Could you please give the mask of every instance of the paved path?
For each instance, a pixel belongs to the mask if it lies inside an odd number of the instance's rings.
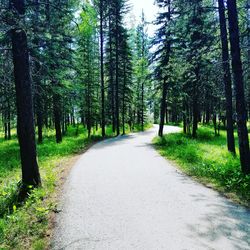
[[[185,250],[216,249],[220,250],[243,249],[250,249],[250,211],[228,201],[216,192],[193,181],[188,177],[180,173],[156,152],[150,144],[152,139],[156,134],[157,126],[146,132],[107,140],[99,143],[83,154],[74,167],[65,185],[62,203],[62,212],[58,214],[52,249],[112,250]],[[175,127],[166,127],[165,132],[177,131]]]

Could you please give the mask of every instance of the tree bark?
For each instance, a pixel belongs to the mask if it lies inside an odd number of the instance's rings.
[[[53,97],[53,106],[54,118],[56,134],[56,141],[57,143],[61,143],[62,142],[62,138],[61,123],[61,118],[60,101],[60,96],[56,94],[54,94]]]
[[[120,123],[119,112],[120,108],[119,101],[119,45],[118,28],[118,13],[116,13],[116,29],[115,42],[115,46],[116,52],[115,50],[116,56],[116,70],[115,89],[115,93],[116,113],[116,132],[117,136],[120,135]],[[117,10],[116,12],[118,12]]]
[[[198,121],[198,111],[199,113],[198,104],[198,98],[197,93],[194,93],[193,102],[192,113],[193,111],[193,120],[192,133],[192,137],[195,138],[197,137]],[[194,91],[196,92],[195,89]]]
[[[41,184],[41,181],[37,161],[37,157],[35,139],[34,117],[33,110],[32,90],[30,73],[29,60],[28,48],[27,43],[27,37],[25,31],[20,28],[15,28],[11,30],[12,48],[14,69],[14,73],[16,93],[17,117],[17,122],[18,138],[20,147],[20,151],[22,170],[22,181],[24,188],[30,185],[37,186]],[[24,0],[12,0],[10,5],[14,11],[19,13],[21,15],[25,14]]]
[[[102,133],[102,137],[105,137],[105,95],[104,76],[104,43],[103,20],[103,0],[100,0],[100,8],[99,6],[100,12],[100,52],[101,62],[100,60],[101,68],[101,123]]]
[[[233,114],[232,93],[232,85],[230,69],[229,58],[228,37],[226,23],[225,11],[224,0],[218,0],[219,6],[220,29],[221,34],[222,54],[223,69],[224,77],[225,92],[226,98],[226,109],[227,131],[227,143],[228,151],[229,151],[235,154],[235,142],[234,135],[233,118]]]
[[[236,0],[227,0],[228,12],[229,29],[231,49],[232,67],[234,77],[234,81],[236,92],[236,103],[237,119],[238,131],[239,145],[240,157],[241,165],[243,173],[248,174],[250,173],[250,160],[249,143],[248,132],[246,124],[247,116],[244,91],[243,74],[240,45],[239,40],[238,12],[237,11]]]
[[[166,108],[167,104],[166,105],[167,90],[167,86],[166,77],[164,77],[163,83],[162,96],[161,103],[160,118],[160,122],[158,135],[161,137],[163,136],[164,123],[165,119]],[[170,40],[167,41],[166,50],[166,66],[168,65],[170,57],[171,45]],[[171,0],[168,0],[168,9],[167,20],[170,21],[171,19]],[[167,39],[169,39],[171,34],[169,30],[167,33]]]
[[[8,103],[7,118],[8,122],[7,123],[8,130],[7,135],[7,139],[10,140],[11,140],[11,115],[10,110],[11,106],[10,108],[10,103],[8,99]]]
[[[161,138],[163,135],[164,124],[165,116],[166,104],[167,88],[167,83],[165,78],[164,80],[162,94],[161,104],[160,121],[159,130],[158,134]]]
[[[126,111],[125,107],[126,109],[125,104],[125,99],[126,83],[127,79],[126,78],[126,62],[124,62],[123,69],[124,78],[123,85],[123,91],[122,106],[122,123],[123,135],[125,135],[125,109]]]

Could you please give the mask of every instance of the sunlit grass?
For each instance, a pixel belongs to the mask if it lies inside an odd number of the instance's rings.
[[[102,139],[101,134],[101,129],[96,130],[92,130],[92,134],[89,139],[87,131],[83,126],[76,127],[70,126],[61,144],[57,144],[55,140],[55,131],[50,129],[44,130],[44,140],[42,144],[37,145],[38,160],[42,181],[42,187],[34,190],[24,204],[17,203],[17,189],[18,183],[21,178],[21,171],[19,149],[17,138],[14,129],[12,139],[8,141],[3,139],[4,135],[0,133],[0,224],[0,249],[46,249],[48,246],[47,233],[49,218],[49,214],[56,209],[55,201],[51,198],[55,192],[58,179],[60,175],[60,169],[65,162],[73,156],[81,152],[94,142]],[[106,129],[106,137],[110,137],[115,136],[110,125]],[[139,131],[140,129],[137,125],[133,131]],[[129,128],[126,124],[126,133],[130,132]],[[145,129],[151,126],[146,124]]]
[[[60,171],[60,166],[68,159],[72,156],[84,150],[89,145],[94,142],[102,139],[100,129],[94,132],[92,136],[88,138],[86,129],[79,125],[77,134],[77,127],[69,127],[67,133],[63,138],[63,143],[57,144],[55,140],[55,130],[44,130],[44,140],[42,144],[37,145],[38,159],[40,171],[42,179],[42,187],[34,190],[24,204],[17,203],[17,189],[18,183],[21,177],[21,171],[19,149],[18,141],[13,130],[12,139],[8,141],[1,138],[0,141],[0,226],[0,249],[45,249],[47,243],[46,239],[46,235],[48,223],[48,215],[56,206],[52,200],[48,199],[55,190],[55,185],[58,179],[58,171]],[[111,136],[110,130],[108,127],[106,135]]]

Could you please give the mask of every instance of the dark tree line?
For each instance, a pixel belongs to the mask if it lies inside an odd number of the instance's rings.
[[[155,74],[162,87],[161,93],[160,124],[159,136],[162,136],[165,119],[171,111],[172,122],[183,121],[184,133],[190,133],[193,137],[197,137],[198,124],[202,122],[206,124],[211,121],[214,125],[215,134],[218,134],[222,122],[227,130],[227,143],[229,151],[235,154],[234,126],[237,126],[239,142],[239,147],[242,170],[247,175],[250,171],[250,159],[247,123],[249,110],[246,100],[249,99],[249,78],[245,79],[243,70],[245,65],[246,76],[250,74],[247,66],[242,63],[242,58],[249,62],[249,53],[243,54],[244,50],[249,51],[249,22],[239,17],[238,12],[247,19],[249,15],[249,2],[232,0],[205,1],[201,0],[184,1],[158,0],[157,3],[161,11],[158,16],[156,23],[160,27],[154,40],[154,44],[158,45],[154,56]]]

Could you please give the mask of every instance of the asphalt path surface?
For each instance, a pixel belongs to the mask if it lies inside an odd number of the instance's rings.
[[[53,240],[51,248],[56,250],[60,249],[75,250],[73,249],[88,250],[185,250],[216,249],[220,250],[243,249],[250,249],[250,211],[228,200],[215,191],[194,181],[176,169],[173,165],[158,154],[151,144],[152,138],[156,136],[158,127],[154,126],[153,128],[145,132],[109,139],[96,144],[83,154],[73,168],[64,186],[60,207],[61,211],[57,216]],[[179,128],[166,126],[164,133],[177,132]]]

